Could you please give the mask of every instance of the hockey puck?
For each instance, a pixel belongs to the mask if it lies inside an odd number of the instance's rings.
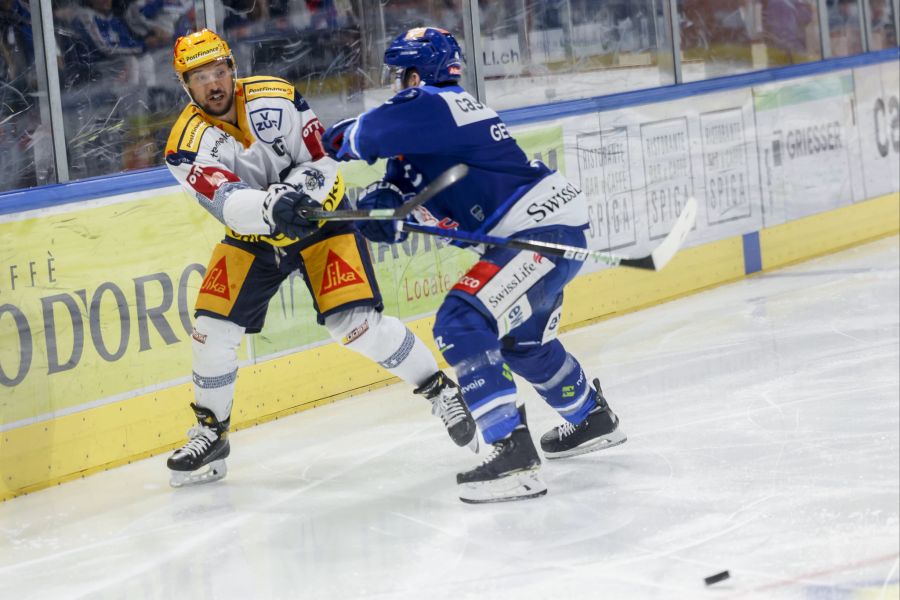
[[[720,582],[729,578],[730,574],[728,570],[706,577],[704,580],[707,586]]]

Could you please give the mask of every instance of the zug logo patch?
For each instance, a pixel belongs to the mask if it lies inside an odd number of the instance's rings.
[[[283,116],[282,109],[272,108],[256,109],[249,113],[250,121],[256,135],[261,141],[271,144],[280,136],[280,130]]]
[[[304,186],[308,191],[314,191],[319,190],[325,186],[325,177],[321,172],[311,169],[303,171],[305,177]]]

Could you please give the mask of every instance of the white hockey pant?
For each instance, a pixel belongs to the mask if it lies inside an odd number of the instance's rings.
[[[333,339],[347,348],[367,357],[396,376],[416,387],[420,386],[439,369],[436,361],[424,342],[414,334],[397,318],[384,315],[371,307],[357,307],[329,315],[325,320],[325,325]]]

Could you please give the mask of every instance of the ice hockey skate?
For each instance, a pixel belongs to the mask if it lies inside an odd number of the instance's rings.
[[[596,391],[595,401],[597,406],[591,410],[583,422],[577,425],[566,422],[544,434],[540,441],[542,450],[546,459],[556,459],[574,456],[608,448],[624,443],[627,439],[625,434],[618,428],[619,420],[608,404],[602,393],[598,379],[594,379],[593,386]]]
[[[438,371],[419,387],[415,389],[414,393],[422,395],[432,403],[432,414],[439,417],[444,424],[452,440],[460,447],[465,446],[477,453],[479,448],[479,442],[476,423],[467,406],[456,383],[442,372]]]
[[[230,446],[227,434],[230,418],[220,423],[211,411],[192,403],[191,406],[197,416],[198,424],[188,431],[189,442],[175,451],[166,463],[171,472],[170,485],[176,488],[188,485],[211,482],[224,478],[227,473],[225,459],[229,456]]]
[[[467,503],[487,503],[526,499],[540,496],[547,493],[547,488],[539,475],[541,462],[532,440],[526,423],[524,407],[519,407],[522,422],[505,438],[494,443],[492,451],[478,467],[457,475],[460,499]]]

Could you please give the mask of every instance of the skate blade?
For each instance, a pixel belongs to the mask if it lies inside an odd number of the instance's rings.
[[[195,471],[170,471],[171,474],[169,483],[171,487],[176,488],[214,482],[225,477],[227,473],[227,466],[224,459],[220,459],[212,462],[201,468]]]
[[[626,434],[618,428],[612,432],[603,436],[600,436],[586,443],[566,451],[555,453],[543,452],[545,458],[552,460],[580,455],[607,449],[624,443],[627,439]]]
[[[490,481],[461,484],[459,496],[462,502],[473,504],[492,503],[528,499],[538,497],[547,494],[547,488],[536,469],[527,471],[520,471],[496,480]]]

